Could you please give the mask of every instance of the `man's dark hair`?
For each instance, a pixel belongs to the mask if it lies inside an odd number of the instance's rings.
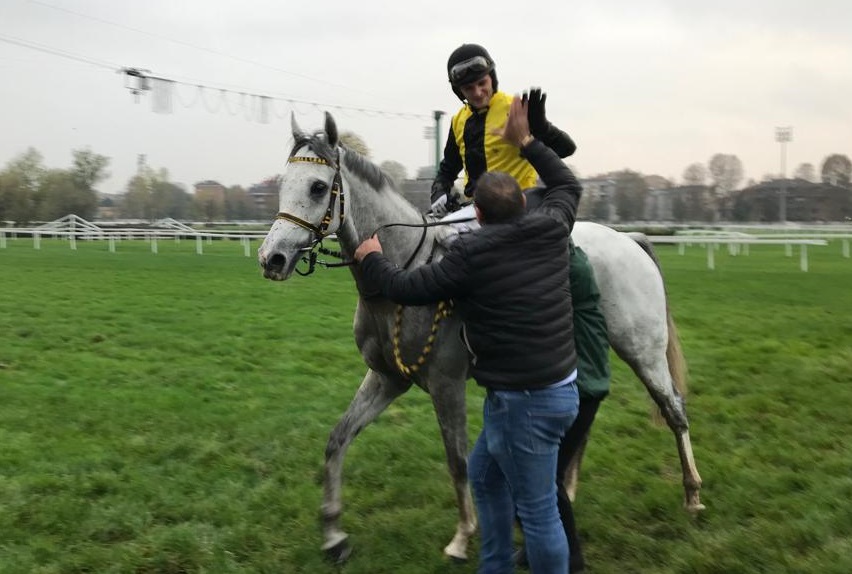
[[[474,201],[480,212],[484,223],[504,223],[520,217],[525,212],[523,193],[517,181],[508,173],[497,171],[489,171],[480,176],[476,183],[473,195]]]

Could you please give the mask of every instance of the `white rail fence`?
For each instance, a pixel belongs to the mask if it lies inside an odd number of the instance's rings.
[[[245,257],[252,257],[251,244],[252,240],[261,240],[267,235],[267,231],[201,231],[171,219],[156,221],[153,227],[106,229],[72,214],[35,228],[0,228],[0,249],[6,249],[8,239],[31,238],[35,249],[41,249],[42,238],[66,239],[71,249],[76,250],[78,241],[106,240],[109,251],[114,253],[121,241],[143,240],[150,244],[151,253],[158,254],[160,242],[170,240],[179,244],[182,240],[194,241],[196,254],[203,255],[205,243],[210,245],[213,240],[237,240],[241,243]],[[850,228],[846,226],[814,229],[806,226],[800,229],[743,227],[743,232],[730,227],[721,230],[693,229],[678,230],[674,236],[648,236],[651,242],[657,244],[677,244],[679,254],[683,255],[686,247],[698,245],[707,249],[707,268],[715,270],[715,254],[723,245],[727,245],[730,256],[748,255],[750,245],[784,245],[786,256],[793,257],[793,246],[798,246],[800,253],[800,267],[802,271],[808,271],[808,246],[828,246],[828,240],[840,240],[843,257],[849,258],[852,233],[843,233]]]
[[[264,239],[266,232],[241,231],[240,232],[192,231],[161,229],[142,229],[98,230],[88,229],[66,230],[32,228],[34,229],[14,228],[12,229],[0,229],[0,249],[6,249],[8,239],[31,238],[34,249],[40,250],[42,239],[60,239],[67,240],[71,249],[76,250],[78,241],[106,240],[109,251],[114,253],[121,241],[143,240],[149,243],[152,253],[156,254],[159,250],[159,243],[164,240],[171,240],[178,244],[183,240],[195,241],[196,254],[203,254],[205,244],[211,244],[213,240],[237,240],[241,243],[246,257],[251,256],[251,241]]]
[[[824,239],[804,238],[762,238],[740,234],[736,236],[714,235],[691,235],[659,236],[648,236],[651,242],[657,244],[677,244],[679,255],[685,254],[685,248],[696,244],[707,249],[707,268],[715,270],[715,253],[723,245],[727,245],[730,256],[749,255],[749,245],[785,245],[785,252],[787,256],[792,256],[792,247],[797,244],[800,248],[800,270],[808,272],[808,246],[828,246],[828,241]],[[848,258],[848,247],[844,252]]]

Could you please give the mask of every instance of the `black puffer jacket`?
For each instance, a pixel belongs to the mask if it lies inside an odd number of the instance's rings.
[[[554,152],[536,139],[522,151],[541,177],[547,189],[541,207],[509,223],[487,225],[456,240],[444,258],[437,262],[408,271],[400,269],[377,252],[369,255],[362,262],[363,280],[367,289],[379,291],[386,297],[400,304],[421,305],[454,298],[465,326],[463,336],[472,355],[472,375],[479,384],[487,387],[509,389],[539,388],[564,379],[576,368],[576,363],[567,259],[569,233],[573,225],[582,189],[573,174]]]

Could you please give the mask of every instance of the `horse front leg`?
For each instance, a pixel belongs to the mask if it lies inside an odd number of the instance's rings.
[[[400,379],[392,379],[370,369],[366,374],[356,394],[344,414],[330,434],[325,453],[323,502],[321,508],[323,535],[324,539],[322,549],[330,559],[336,562],[343,562],[350,556],[351,549],[348,543],[348,535],[340,528],[340,517],[342,513],[342,468],[347,449],[358,433],[377,418],[391,402],[410,388],[411,383]]]
[[[468,482],[467,465],[468,441],[466,422],[465,389],[465,382],[463,378],[438,378],[429,380],[429,389],[444,445],[449,471],[454,484],[459,514],[459,519],[454,537],[444,550],[444,554],[455,560],[466,561],[468,543],[476,528],[476,517]]]
[[[579,481],[579,474],[581,465],[585,450],[589,440],[590,430],[587,430],[581,441],[569,462],[563,477],[563,483],[565,487],[566,493],[570,501],[574,504]]]

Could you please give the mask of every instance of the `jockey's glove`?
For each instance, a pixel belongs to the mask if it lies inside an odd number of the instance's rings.
[[[441,196],[447,196],[451,191],[451,185],[440,179],[435,179],[432,185],[430,195],[430,202],[434,204],[435,202],[439,200]]]
[[[528,122],[530,127],[530,131],[533,136],[540,139],[548,133],[550,127],[550,123],[546,118],[545,108],[546,94],[539,88],[531,88],[528,97]]]
[[[431,202],[430,212],[437,217],[442,217],[447,214],[459,209],[459,203],[453,192],[453,188],[437,178],[433,183],[430,196]]]
[[[439,218],[456,211],[461,207],[455,194],[450,189],[450,191],[440,196],[431,204],[430,211],[432,215]]]
[[[541,88],[532,88],[527,96],[525,92],[524,97],[528,103],[528,121],[532,135],[554,151],[561,159],[570,156],[576,151],[576,145],[569,135],[552,124],[547,120],[545,110],[546,94],[542,93]]]

